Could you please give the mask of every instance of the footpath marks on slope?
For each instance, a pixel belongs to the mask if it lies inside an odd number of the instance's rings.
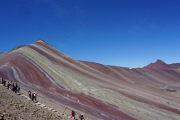
[[[41,105],[41,104],[42,103],[38,102],[34,104]]]
[[[20,96],[24,97],[28,100],[32,100],[30,98],[22,94]]]
[[[52,108],[46,108],[50,111],[52,111]]]
[[[58,113],[56,110],[52,110],[53,112],[57,112]]]
[[[35,104],[41,107],[43,107],[43,108],[58,114],[59,116],[63,115],[62,116],[66,117],[66,119],[70,119],[71,117],[63,113],[60,113],[52,108],[48,107],[47,106],[43,104],[38,101],[36,102],[35,103]],[[28,100],[32,100],[27,96],[22,94],[20,94],[20,96],[24,97]]]

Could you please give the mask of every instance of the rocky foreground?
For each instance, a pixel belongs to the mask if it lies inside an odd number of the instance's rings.
[[[49,111],[48,110],[41,107],[37,105],[33,102],[29,100],[28,100],[24,97],[16,94],[9,90],[5,87],[1,85],[0,86],[0,120],[38,120],[61,120],[63,119],[62,116],[59,115],[53,112]]]

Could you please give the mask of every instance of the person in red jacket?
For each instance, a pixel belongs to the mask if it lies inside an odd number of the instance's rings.
[[[71,118],[73,118],[75,120],[75,116],[76,114],[74,110],[72,110],[71,114]]]

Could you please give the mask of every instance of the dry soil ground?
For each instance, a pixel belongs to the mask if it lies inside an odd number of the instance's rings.
[[[62,116],[58,115],[58,113],[49,111],[50,110],[44,109],[44,108],[40,106],[35,104],[34,102],[29,100],[25,97],[20,95],[18,95],[14,93],[10,90],[9,90],[5,87],[1,85],[0,86],[0,120],[2,119],[9,120],[63,120]]]

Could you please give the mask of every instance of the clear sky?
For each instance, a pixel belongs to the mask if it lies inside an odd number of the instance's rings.
[[[26,45],[35,42],[39,37],[60,51],[68,55],[77,60],[91,61],[108,65],[113,65],[132,68],[135,67],[141,67],[160,59],[167,63],[180,63],[180,0],[1,0],[0,3],[0,52],[5,52],[14,48],[20,45]]]

